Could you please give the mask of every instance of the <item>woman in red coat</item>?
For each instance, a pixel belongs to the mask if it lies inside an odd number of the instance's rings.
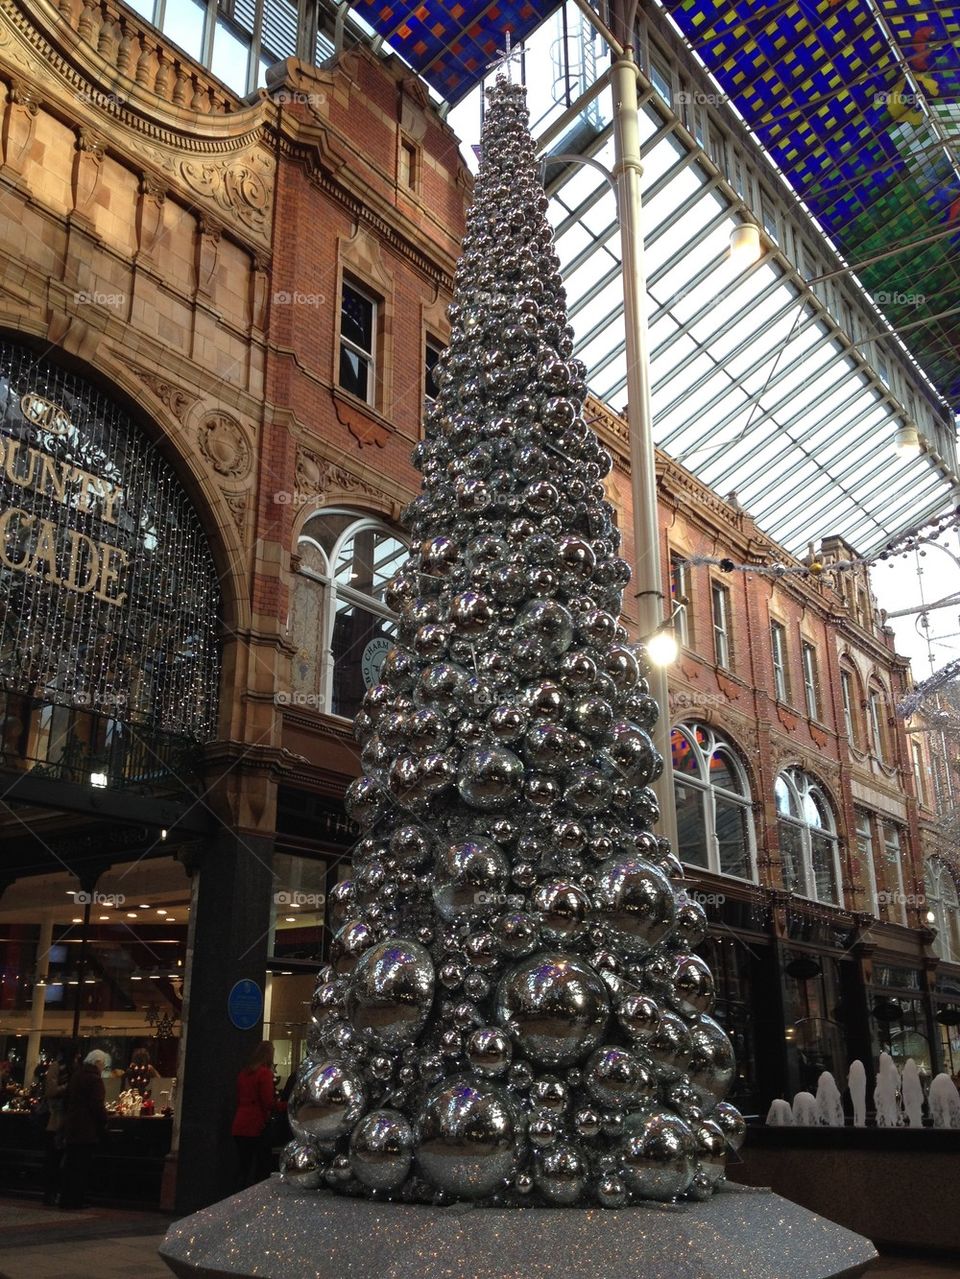
[[[231,1131],[236,1144],[238,1156],[237,1189],[243,1189],[269,1176],[271,1155],[269,1122],[276,1106],[273,1068],[274,1050],[270,1041],[263,1041],[253,1053],[246,1067],[240,1072],[237,1082],[237,1107]]]

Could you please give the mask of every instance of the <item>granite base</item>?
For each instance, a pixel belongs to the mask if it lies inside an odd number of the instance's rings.
[[[646,1204],[626,1209],[492,1209],[458,1205],[445,1208],[377,1202],[322,1192],[304,1193],[285,1186],[276,1177],[175,1223],[167,1233],[159,1254],[179,1279],[433,1279],[662,1279],[729,1279],[730,1275],[761,1279],[847,1279],[862,1274],[878,1255],[869,1241],[766,1190],[725,1186],[707,1202],[672,1205]]]

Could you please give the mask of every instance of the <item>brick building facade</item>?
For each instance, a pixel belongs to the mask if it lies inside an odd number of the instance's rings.
[[[359,763],[348,720],[390,642],[382,583],[402,549],[397,520],[417,480],[408,457],[418,434],[433,355],[443,344],[457,245],[471,184],[454,136],[405,67],[357,46],[320,70],[292,60],[270,69],[267,90],[238,100],[124,6],[105,0],[0,0],[3,163],[0,167],[0,337],[22,377],[4,432],[29,398],[68,374],[76,396],[116,407],[166,462],[204,533],[221,594],[216,729],[184,742],[192,762],[132,772],[129,742],[154,750],[148,721],[11,676],[4,697],[2,950],[6,982],[0,1000],[0,1038],[29,1081],[36,1061],[74,1040],[107,1047],[121,1070],[134,1046],[146,1043],[158,1059],[174,1118],[162,1198],[185,1209],[217,1198],[230,1184],[233,1077],[261,1034],[275,1042],[282,1079],[301,1057],[313,973],[326,943],[324,897],[347,869],[354,834],[340,800]],[[921,901],[930,794],[918,800],[909,741],[891,712],[907,677],[860,579],[780,579],[686,563],[703,555],[759,564],[783,557],[744,514],[664,456],[659,463],[663,568],[685,604],[686,645],[671,678],[682,851],[710,915],[721,1008],[741,1055],[740,1101],[754,1111],[822,1069],[922,1039],[932,1068],[941,1061],[933,998],[949,967],[937,962]],[[625,423],[597,404],[595,426],[617,460],[609,491],[632,556]],[[784,662],[774,671],[772,624],[782,626]],[[163,538],[161,525],[138,545],[147,556]],[[9,545],[2,560],[11,582],[20,568]],[[67,594],[50,581],[49,603],[66,609]],[[102,458],[122,476],[123,458]]]

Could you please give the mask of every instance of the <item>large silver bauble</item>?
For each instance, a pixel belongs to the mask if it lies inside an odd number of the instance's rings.
[[[711,1115],[712,1120],[721,1128],[728,1144],[735,1152],[741,1150],[746,1134],[746,1122],[738,1109],[729,1102],[721,1101],[716,1106]]]
[[[430,953],[416,941],[389,937],[367,950],[357,963],[346,998],[346,1012],[355,1030],[366,1034],[380,1047],[395,1048],[415,1043],[427,1020],[433,999],[435,981],[434,968]]]
[[[627,721],[617,721],[612,728],[608,755],[615,765],[619,775],[629,783],[642,786],[647,784],[657,775],[662,763],[651,738],[645,730]]]
[[[472,807],[485,811],[497,810],[509,806],[520,793],[524,774],[523,764],[517,755],[502,746],[475,747],[466,751],[460,761],[457,783],[461,798]]]
[[[599,874],[594,898],[600,920],[606,926],[610,944],[621,954],[643,954],[658,944],[673,927],[676,907],[673,890],[665,874],[651,863],[634,856],[620,855],[603,864]]]
[[[636,991],[628,991],[618,1002],[616,1006],[617,1019],[635,1046],[644,1046],[660,1026],[661,1014],[659,1006],[653,998],[646,994]]]
[[[584,890],[576,885],[563,880],[552,879],[542,882],[533,893],[531,903],[539,918],[541,934],[546,943],[562,945],[574,940],[585,931],[590,902]]]
[[[589,1176],[589,1164],[584,1152],[577,1147],[567,1143],[559,1143],[537,1153],[534,1165],[534,1178],[536,1187],[547,1202],[555,1205],[568,1206],[579,1202],[583,1196]]]
[[[497,995],[497,1019],[509,1033],[516,1047],[534,1062],[549,1066],[572,1065],[580,1061],[602,1041],[610,1015],[609,997],[605,984],[596,972],[580,959],[564,954],[540,952],[519,963],[502,978]]]
[[[688,1069],[691,1084],[698,1093],[705,1113],[710,1114],[718,1102],[725,1098],[732,1084],[735,1072],[735,1058],[731,1041],[722,1028],[713,1018],[705,1014],[700,1014],[691,1026],[692,1053]]]
[[[573,624],[569,611],[562,605],[551,599],[531,601],[521,612],[516,624],[517,632],[526,635],[536,635],[541,641],[548,656],[553,659],[559,658],[571,645],[573,633]]]
[[[507,1095],[494,1084],[465,1077],[457,1077],[441,1082],[428,1096],[416,1125],[415,1139],[417,1167],[422,1176],[436,1188],[460,1198],[483,1198],[504,1185],[513,1174],[515,1159],[516,1115]]]
[[[388,1191],[398,1189],[408,1177],[413,1157],[414,1139],[412,1127],[404,1115],[394,1109],[380,1109],[368,1113],[356,1126],[351,1134],[349,1146],[349,1159],[351,1170],[360,1182],[374,1190]]]
[[[670,1201],[685,1193],[694,1176],[696,1145],[693,1133],[684,1121],[664,1110],[657,1110],[648,1114],[636,1112],[626,1117],[623,1137],[618,1148],[618,1160],[625,1180],[632,1193],[641,1198],[662,1201]]]
[[[716,997],[716,988],[712,973],[704,960],[697,955],[684,953],[676,955],[674,963],[672,1001],[684,1015],[690,1016],[712,1012]]]
[[[351,973],[362,954],[374,944],[374,933],[370,926],[360,918],[349,920],[338,930],[331,946],[331,961],[336,973],[341,976]]]
[[[587,1090],[596,1102],[609,1107],[630,1107],[652,1100],[656,1091],[656,1081],[652,1070],[632,1052],[615,1045],[606,1045],[595,1050],[584,1067],[584,1080]]]
[[[698,1166],[712,1186],[724,1176],[727,1144],[724,1133],[714,1120],[707,1118],[699,1121],[694,1127]]]
[[[674,926],[669,939],[671,943],[677,943],[685,949],[693,950],[703,942],[708,933],[708,922],[705,910],[699,902],[683,894],[677,897],[677,912]],[[671,872],[664,866],[667,875]]]
[[[297,1139],[286,1145],[280,1155],[279,1166],[281,1179],[284,1183],[302,1191],[318,1189],[323,1182],[326,1163],[322,1153],[316,1145],[309,1140]]]
[[[687,1070],[693,1050],[688,1027],[679,1016],[661,1008],[660,1022],[653,1034],[643,1042],[643,1054],[654,1063],[659,1078],[665,1082],[673,1082]]]
[[[319,1063],[306,1072],[297,1082],[292,1095],[289,1111],[291,1129],[296,1137],[328,1146],[351,1129],[366,1109],[366,1090],[361,1076],[340,1060],[332,1059]]]
[[[436,908],[444,920],[490,915],[497,907],[506,887],[509,874],[509,865],[503,850],[491,840],[478,837],[472,840],[445,846],[438,855],[433,896]]]

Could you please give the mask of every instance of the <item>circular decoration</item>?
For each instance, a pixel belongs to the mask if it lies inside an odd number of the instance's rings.
[[[535,1062],[550,1066],[571,1065],[580,1061],[601,1042],[609,1020],[610,1008],[607,989],[601,978],[581,960],[565,954],[541,952],[526,959],[505,975],[500,984],[497,999],[497,1019],[510,1035],[517,1049]]]
[[[206,460],[218,474],[236,480],[244,479],[249,474],[252,461],[252,450],[240,425],[235,419],[223,412],[208,416],[201,424],[198,431],[198,442],[200,450]]]

